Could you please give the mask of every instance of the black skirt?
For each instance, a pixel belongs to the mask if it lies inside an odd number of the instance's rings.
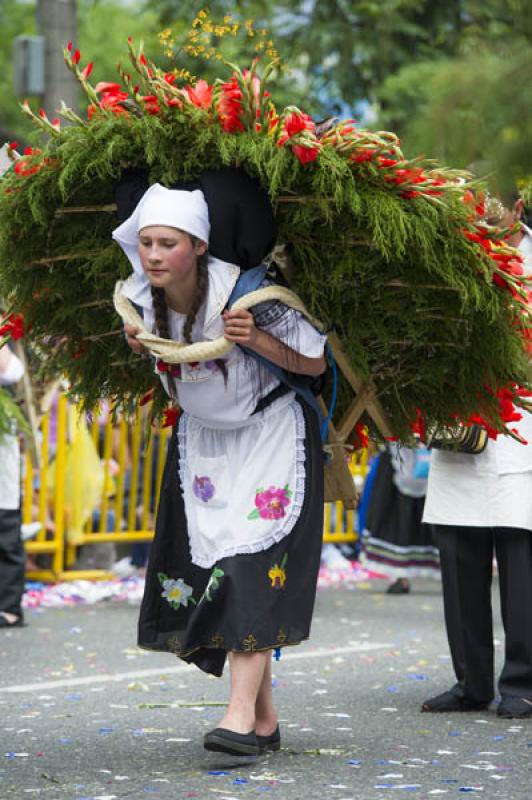
[[[364,564],[384,574],[389,578],[439,577],[439,554],[433,540],[431,526],[422,522],[425,497],[409,497],[398,490],[393,479],[394,473],[390,455],[386,451],[380,454],[369,500],[363,542]]]
[[[179,478],[179,444],[175,429],[170,441],[163,479],[154,540],[151,548],[144,595],[140,611],[138,638],[139,647],[169,652],[209,673],[221,676],[228,652],[253,652],[297,644],[308,638],[315,598],[323,534],[323,458],[318,421],[315,412],[302,404],[305,421],[305,499],[300,515],[290,534],[266,550],[251,554],[242,554],[220,559],[212,568],[204,569],[191,563],[186,516]]]

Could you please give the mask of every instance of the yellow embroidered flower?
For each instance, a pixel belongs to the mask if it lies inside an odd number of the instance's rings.
[[[272,588],[279,589],[284,588],[284,584],[286,580],[286,573],[284,569],[275,564],[275,566],[270,569],[268,573],[271,582]]]
[[[277,590],[283,589],[286,579],[286,565],[288,554],[285,553],[281,562],[280,567],[277,563],[268,571],[268,576],[271,582],[271,587]]]

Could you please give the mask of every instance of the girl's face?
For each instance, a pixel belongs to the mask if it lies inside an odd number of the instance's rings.
[[[164,226],[148,226],[139,231],[139,253],[142,265],[151,285],[158,288],[169,288],[187,281],[194,273],[196,269],[197,257],[206,251],[207,245],[200,241],[193,242],[189,234],[172,227]]]

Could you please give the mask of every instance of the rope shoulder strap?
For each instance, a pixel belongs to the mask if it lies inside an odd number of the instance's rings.
[[[211,341],[204,341],[186,344],[160,337],[148,331],[143,320],[127,297],[122,292],[124,281],[118,281],[115,286],[113,300],[115,308],[125,324],[138,328],[137,339],[157,358],[171,364],[208,361],[223,357],[234,347],[234,343],[227,341],[223,336]],[[293,291],[278,285],[272,285],[242,294],[234,303],[229,302],[232,309],[243,308],[247,310],[260,303],[277,300],[300,312],[319,330],[324,330],[324,326],[309,313],[300,298]]]

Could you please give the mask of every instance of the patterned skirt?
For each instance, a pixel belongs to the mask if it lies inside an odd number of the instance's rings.
[[[298,644],[309,636],[315,597],[323,534],[323,458],[318,422],[314,411],[301,404],[305,425],[304,441],[305,483],[304,499],[297,520],[288,534],[271,546],[258,552],[244,553],[222,557],[207,569],[192,563],[184,500],[180,480],[180,440],[175,429],[170,441],[162,486],[154,540],[151,548],[144,595],[140,611],[138,638],[139,647],[169,652],[211,674],[221,676],[228,652],[253,652]]]
[[[367,567],[381,573],[390,579],[400,578],[431,577],[439,578],[439,552],[433,540],[431,526],[422,522],[423,510],[425,498],[409,497],[398,490],[393,479],[393,469],[389,453],[386,451],[380,454],[369,497],[364,529],[362,563]]]

